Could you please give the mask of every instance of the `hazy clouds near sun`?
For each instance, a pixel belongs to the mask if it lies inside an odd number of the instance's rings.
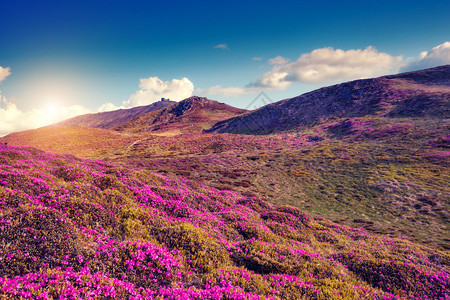
[[[2,136],[12,132],[45,126],[74,116],[91,112],[91,110],[80,105],[58,106],[56,102],[51,106],[36,108],[24,111],[18,108],[13,97],[9,98],[2,95],[0,90],[0,136]],[[0,82],[4,81],[11,73],[10,67],[0,67]]]
[[[36,128],[48,125],[71,117],[92,112],[88,109],[79,105],[73,105],[65,107],[47,107],[37,108],[25,111],[20,110],[14,102],[10,99],[2,98],[0,110],[0,136],[13,132]]]

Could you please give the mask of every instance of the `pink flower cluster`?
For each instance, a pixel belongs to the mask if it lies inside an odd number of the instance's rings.
[[[447,267],[438,260],[430,258],[440,254],[403,241],[373,236],[361,229],[354,229],[311,216],[293,207],[273,205],[255,197],[246,197],[236,192],[222,191],[179,177],[168,177],[146,173],[141,170],[90,160],[47,153],[34,149],[0,145],[0,297],[43,299],[159,299],[234,299],[325,298],[329,296],[356,299],[370,293],[375,298],[447,299],[450,285]]]

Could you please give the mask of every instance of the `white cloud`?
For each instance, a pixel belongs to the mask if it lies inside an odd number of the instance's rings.
[[[287,78],[289,74],[288,72],[281,71],[277,71],[278,68],[274,68],[274,69],[268,72],[267,72],[258,78],[255,82],[251,83],[247,86],[248,88],[255,87],[274,89],[283,90],[290,86],[291,82],[291,81],[287,80]]]
[[[282,57],[283,56],[277,56],[268,60],[269,64],[276,65],[282,65],[286,64],[290,62],[290,59]]]
[[[277,56],[268,60],[268,63],[273,66],[271,70],[263,74],[255,81],[250,83],[244,87],[223,87],[218,85],[205,89],[197,89],[196,93],[201,94],[216,95],[232,97],[260,92],[262,88],[277,90],[283,90],[287,88],[294,82],[317,83],[323,83],[340,82],[350,80],[379,76],[398,71],[404,64],[403,57],[399,56],[395,57],[385,53],[379,52],[373,47],[370,46],[365,49],[347,50],[335,49],[331,47],[316,49],[309,53],[303,54],[294,62],[290,62],[290,59],[281,56]],[[259,57],[254,57],[253,60],[259,60]]]
[[[219,85],[218,85],[205,89],[200,89],[200,88],[195,91],[196,94],[203,95],[217,95],[225,97],[235,97],[258,92],[261,89],[253,88],[231,87],[225,87],[225,88]]]
[[[7,67],[5,68],[0,66],[0,82],[1,82],[7,77],[11,74],[10,69],[11,68]]]
[[[46,107],[24,111],[20,110],[15,103],[13,99],[6,99],[4,96],[0,104],[0,136],[2,136],[14,132],[36,128],[52,124],[81,114],[85,114],[91,112],[90,110],[82,106],[78,105],[63,107]]]
[[[249,87],[264,87],[274,89],[285,89],[293,82],[318,83],[326,83],[372,77],[388,74],[397,71],[403,64],[403,59],[401,56],[395,57],[385,53],[379,52],[373,47],[370,46],[363,50],[359,49],[346,50],[336,49],[331,47],[316,49],[309,53],[303,54],[294,62],[289,63],[288,59],[280,56],[268,60],[268,62],[273,65],[272,69],[250,84]]]
[[[420,53],[419,57],[404,69],[406,70],[416,70],[429,68],[442,65],[450,64],[450,42],[447,41],[435,47],[428,51],[424,51]]]
[[[99,112],[104,112],[117,110],[126,108],[122,105],[123,106],[117,106],[114,104],[109,102],[101,105],[97,110]]]
[[[221,49],[229,51],[230,50],[227,44],[221,43],[222,44],[215,45],[214,48],[217,49]]]
[[[290,62],[289,58],[279,56],[269,59],[268,63],[272,66],[271,70],[263,74],[256,80],[250,83],[245,87],[223,87],[219,85],[213,86],[207,89],[199,89],[195,92],[199,94],[218,95],[232,97],[259,92],[262,88],[277,90],[283,90],[289,87],[293,82],[316,83],[328,84],[358,79],[375,77],[394,73],[428,68],[446,64],[450,64],[450,42],[446,41],[428,51],[421,52],[418,58],[410,60],[384,53],[371,46],[364,49],[341,50],[330,47],[316,49],[308,53],[302,54],[295,62]],[[253,61],[259,61],[261,57],[254,57]]]
[[[194,89],[194,85],[189,79],[185,77],[181,79],[173,79],[170,81],[163,81],[157,77],[148,77],[150,78],[140,79],[139,90],[130,96],[128,100],[123,102],[123,107],[128,108],[137,106],[148,105],[158,101],[162,98],[167,98],[174,101],[179,101],[192,96]],[[106,104],[106,108],[111,106],[110,104]]]

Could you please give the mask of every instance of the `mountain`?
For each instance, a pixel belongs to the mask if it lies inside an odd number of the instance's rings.
[[[122,109],[113,111],[103,112],[92,114],[87,114],[75,117],[65,120],[53,125],[54,126],[58,126],[67,127],[76,126],[93,127],[106,129],[110,129],[120,124],[136,117],[143,114],[165,108],[177,103],[163,98],[163,100],[156,102],[146,106],[141,106],[128,109]]]
[[[210,127],[217,122],[240,114],[246,111],[212,100],[205,98],[193,96],[182,101],[176,102],[165,100],[146,106],[95,114],[82,115],[56,124],[36,129],[16,132],[0,138],[0,142],[16,146],[29,146],[48,151],[66,154],[72,154],[81,157],[100,158],[117,152],[128,153],[133,149],[141,147],[146,141],[155,139],[154,134],[161,135],[177,135],[183,133],[201,132],[205,129]],[[115,123],[120,125],[114,127]]]
[[[208,99],[204,97],[193,96],[178,103],[160,110],[147,113],[138,116],[113,128],[114,130],[124,132],[147,132],[173,134],[193,132],[200,132],[205,129],[209,128],[214,124],[219,121],[231,118],[246,112],[246,110],[233,107],[223,103]]]
[[[424,70],[370,79],[357,80],[319,89],[299,96],[267,105],[257,110],[226,120],[217,123],[206,132],[257,134],[267,134],[286,131],[295,130],[303,126],[310,126],[337,118],[361,117],[369,115],[391,117],[425,117],[448,118],[450,111],[450,65],[448,65]]]

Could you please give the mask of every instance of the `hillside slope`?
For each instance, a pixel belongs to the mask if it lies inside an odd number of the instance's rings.
[[[128,165],[134,165],[162,174],[177,174],[222,190],[234,190],[247,195],[256,195],[271,203],[292,205],[310,213],[328,218],[350,226],[362,226],[370,231],[397,237],[404,237],[417,242],[449,250],[450,214],[450,178],[448,170],[450,163],[450,125],[448,121],[432,118],[395,118],[367,116],[362,118],[344,118],[301,130],[294,133],[267,135],[203,134],[196,133],[180,135],[175,137],[153,137],[143,139],[124,150],[116,152],[107,158]]]
[[[15,146],[29,146],[38,148],[44,150],[64,154],[72,154],[79,157],[92,158],[98,158],[130,145],[140,138],[139,136],[127,134],[122,134],[112,130],[90,127],[62,127],[49,126],[40,128],[13,133],[0,138],[0,143],[4,143]]]
[[[72,299],[85,298],[118,299],[384,299],[445,299],[449,297],[450,283],[449,271],[450,261],[448,254],[402,240],[372,235],[361,229],[354,229],[319,218],[314,218],[294,207],[273,205],[254,197],[247,197],[235,192],[220,191],[182,178],[156,175],[146,170],[115,166],[104,162],[48,153],[32,148],[24,148],[0,145],[0,269],[0,298]]]
[[[289,99],[270,104],[252,112],[219,122],[206,132],[257,134],[267,134],[298,129],[302,126],[309,126],[328,121],[334,118],[351,117],[360,117],[371,115],[393,117],[427,117],[448,118],[450,114],[450,65],[418,71],[370,79],[358,80],[323,88]]]
[[[194,132],[200,132],[205,129],[209,128],[218,121],[230,118],[245,112],[246,110],[240,109],[202,97],[192,96],[174,105],[161,110],[148,113],[141,115],[129,121],[116,126],[113,130],[128,132],[147,132],[172,134]]]
[[[122,109],[113,111],[103,112],[93,114],[89,114],[78,116],[65,120],[53,125],[54,126],[70,127],[75,126],[95,127],[97,128],[110,129],[120,124],[136,117],[143,114],[165,108],[178,102],[167,100],[159,101],[149,105],[136,107],[128,109]]]

